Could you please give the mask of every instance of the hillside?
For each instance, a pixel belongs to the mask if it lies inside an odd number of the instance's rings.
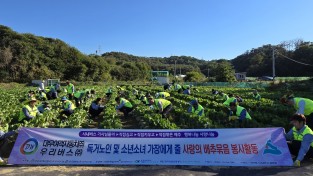
[[[313,42],[305,42],[301,40],[296,41],[292,41],[288,43],[283,43],[279,45],[274,46],[270,45],[265,45],[261,47],[248,51],[245,53],[238,56],[231,61],[235,68],[239,72],[247,72],[247,76],[257,77],[267,75],[272,75],[272,68],[273,48],[275,48],[274,53],[275,58],[275,62],[276,76],[283,77],[294,77],[309,76],[313,76]],[[290,46],[294,46],[291,51]]]
[[[57,78],[81,81],[92,81],[115,80],[127,81],[140,80],[150,80],[150,70],[169,70],[171,75],[178,74],[185,74],[189,72],[194,72],[199,73],[202,78],[209,76],[211,81],[228,81],[234,79],[223,75],[232,75],[234,69],[238,72],[247,72],[247,76],[256,76],[271,75],[272,65],[272,45],[265,45],[259,48],[250,50],[243,54],[238,56],[232,60],[222,60],[224,59],[209,61],[202,60],[189,56],[174,56],[161,58],[159,57],[141,57],[119,52],[113,52],[105,53],[100,56],[92,54],[90,55],[85,55],[75,48],[58,39],[42,37],[31,34],[21,34],[14,31],[8,27],[0,25],[0,82],[28,82],[33,79]],[[311,66],[302,65],[286,59],[281,55],[277,55],[276,64],[276,70],[277,76],[313,76],[313,70]],[[283,45],[275,46],[276,50],[280,53],[295,60],[313,65],[313,46],[312,42],[307,42],[299,41],[293,50],[288,50]]]

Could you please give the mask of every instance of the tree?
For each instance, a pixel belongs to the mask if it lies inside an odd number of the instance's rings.
[[[235,76],[235,71],[233,67],[230,62],[226,61],[223,61],[219,63],[216,70],[216,81],[221,82],[234,82],[236,81]]]
[[[186,75],[186,77],[184,77],[184,81],[189,82],[201,82],[205,80],[205,77],[202,73],[194,71],[190,71],[192,72],[187,72]]]
[[[4,81],[7,80],[4,78],[8,78],[9,74],[9,67],[12,61],[13,57],[13,55],[10,48],[8,47],[9,48],[0,49],[0,67],[1,71],[0,75],[3,82]]]

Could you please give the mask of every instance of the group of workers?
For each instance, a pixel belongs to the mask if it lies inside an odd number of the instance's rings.
[[[292,106],[296,109],[296,113],[292,116],[291,121],[294,127],[289,132],[285,134],[291,154],[295,155],[296,159],[293,164],[296,166],[300,166],[300,162],[304,159],[313,157],[313,130],[312,132],[313,124],[313,101],[307,98],[295,97],[291,94],[287,94],[281,98],[281,102],[285,105]],[[220,97],[226,107],[229,108],[229,120],[237,120],[240,122],[251,120],[251,116],[245,108],[239,105],[244,100],[240,97],[232,94],[228,94],[212,89],[212,94]],[[166,91],[156,93],[154,98],[148,93],[145,95],[134,90],[134,94],[146,105],[150,106],[161,114],[165,119],[173,108],[171,101],[167,99],[170,97],[170,93]],[[62,110],[60,115],[70,116],[74,111],[76,107],[80,105],[82,99],[90,94],[94,94],[96,93],[89,90],[79,91],[79,89],[76,90],[73,84],[68,81],[66,88],[68,97],[61,97],[62,105]],[[20,112],[19,121],[30,120],[41,114],[46,110],[51,108],[47,102],[43,102],[40,106],[36,106],[37,100],[34,95],[34,92],[28,92],[29,99]],[[116,109],[124,114],[124,117],[127,118],[134,108],[131,102],[122,96],[115,97],[116,105]],[[94,119],[98,117],[101,112],[106,108],[102,103],[103,98],[96,98],[91,104],[88,110],[91,118]],[[187,110],[187,112],[200,116],[204,116],[204,108],[196,98],[189,103],[190,105]],[[190,86],[181,86],[178,84],[174,84],[174,91],[181,92],[190,92]],[[255,100],[260,101],[261,97],[257,90],[253,90],[252,96]],[[106,97],[111,97],[113,90],[110,86],[106,92]],[[13,134],[13,133],[5,135],[0,130],[0,139],[4,138]],[[165,90],[171,89],[171,85],[164,86]],[[124,91],[122,87],[117,87],[119,91]],[[39,97],[42,98],[41,94],[45,91],[41,90]],[[70,100],[75,99],[75,104]]]
[[[51,110],[51,105],[47,100],[58,98],[58,94],[60,87],[58,83],[50,86],[49,90],[51,96],[47,97],[45,92],[47,92],[43,87],[43,85],[40,85],[37,97],[35,91],[29,91],[25,101],[23,101],[23,106],[21,110],[19,115],[18,122],[23,122],[24,120],[29,121],[37,116],[41,116],[45,111]],[[67,80],[65,89],[67,96],[60,97],[60,101],[62,102],[60,114],[59,118],[63,119],[69,116],[74,113],[75,108],[80,106],[83,102],[90,98],[93,98],[95,94],[95,90],[85,89],[81,89],[83,90],[77,89],[75,91],[75,86]],[[93,105],[90,109],[90,113],[94,115],[99,108],[97,108]],[[38,100],[41,100],[41,104],[37,105]],[[74,98],[75,103],[71,102]],[[93,111],[94,106],[97,110]]]
[[[294,127],[285,135],[288,142],[288,146],[291,154],[295,156],[294,166],[300,166],[301,161],[304,159],[313,158],[313,131],[311,130],[313,127],[313,101],[309,99],[305,98],[295,97],[292,95],[287,95],[282,98],[281,102],[286,105],[292,106],[298,111],[292,116],[291,121]],[[229,108],[230,112],[229,116],[229,120],[237,120],[240,122],[244,122],[248,121],[252,119],[250,115],[245,108],[239,105],[243,100],[241,97],[230,94],[228,95],[217,91],[212,89],[212,94],[221,96],[222,100],[224,100],[224,105]],[[157,108],[159,113],[163,115],[161,116],[165,118],[172,108],[172,104],[167,98],[171,95],[167,92],[160,92],[155,95],[154,99],[150,94],[146,94],[146,96],[137,96],[142,99],[145,104],[149,105],[153,105],[153,107]],[[133,109],[132,105],[129,101],[124,98],[118,97],[115,99],[118,105],[116,109],[123,112],[127,116]],[[197,99],[195,99],[190,102],[187,112],[202,116],[204,115],[204,110],[203,106],[199,103]],[[253,90],[251,97],[260,103],[261,97],[257,90]],[[259,106],[260,104],[256,104]]]

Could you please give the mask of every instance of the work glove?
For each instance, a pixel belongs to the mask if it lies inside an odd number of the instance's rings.
[[[299,160],[295,160],[293,164],[293,166],[298,167],[300,167],[300,161]]]
[[[5,161],[0,157],[0,165],[6,165]]]

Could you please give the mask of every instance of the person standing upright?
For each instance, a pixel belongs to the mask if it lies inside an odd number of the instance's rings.
[[[66,88],[69,99],[69,100],[73,100],[73,96],[75,91],[75,88],[73,84],[69,82],[71,81],[67,80],[66,83],[67,84]]]

